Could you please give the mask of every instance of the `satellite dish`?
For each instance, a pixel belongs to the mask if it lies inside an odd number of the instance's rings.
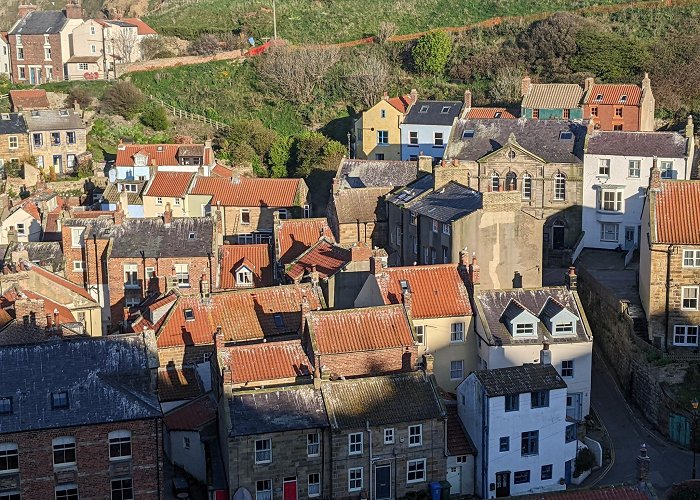
[[[240,487],[234,494],[233,496],[233,500],[252,500],[252,496],[250,492],[245,488],[244,487]]]

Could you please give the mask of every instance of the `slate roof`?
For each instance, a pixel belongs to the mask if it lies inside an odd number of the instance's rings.
[[[29,132],[38,131],[73,130],[85,129],[85,125],[80,116],[73,109],[62,110],[51,109],[47,110],[38,110],[32,111],[23,115],[28,127]]]
[[[434,380],[420,371],[406,373],[336,381],[323,383],[321,388],[328,412],[328,418],[333,429],[348,429],[365,428],[367,422],[372,426],[416,422],[435,419],[445,418],[446,414],[436,390]]]
[[[192,195],[208,195],[212,196],[210,203],[213,207],[219,203],[223,206],[254,207],[264,206],[273,207],[293,207],[297,199],[297,193],[303,180],[299,179],[242,178],[238,177],[227,178],[215,177],[202,177],[198,176],[191,190]]]
[[[229,435],[233,437],[238,436],[264,434],[268,433],[321,428],[329,427],[328,419],[321,391],[314,390],[312,386],[294,386],[275,390],[267,390],[244,394],[238,393],[229,400],[232,427]]]
[[[160,402],[165,402],[194,399],[202,395],[204,391],[194,367],[187,366],[183,367],[168,366],[164,369],[158,370],[157,384],[158,398]]]
[[[420,100],[411,106],[402,124],[429,125],[438,125],[447,126],[451,125],[456,117],[458,117],[463,103],[459,101],[436,101]],[[448,112],[442,113],[443,108],[449,108]]]
[[[256,287],[273,286],[274,282],[274,275],[270,253],[271,250],[268,244],[249,244],[245,245],[224,245],[219,247],[220,253],[220,289],[229,289],[236,288],[236,281],[235,272],[241,265],[245,264],[249,267],[253,274],[253,285]]]
[[[173,218],[171,223],[168,227],[161,218],[126,219],[119,225],[115,225],[111,233],[113,240],[110,257],[115,258],[127,258],[140,257],[142,250],[146,258],[165,257],[177,257],[185,259],[189,257],[202,257],[212,252],[213,227],[213,220],[209,217],[199,217],[197,218]],[[192,233],[196,234],[194,238],[188,237]]]
[[[531,109],[568,109],[580,107],[583,94],[583,88],[577,84],[553,83],[555,84],[532,84],[529,93],[524,96],[521,104],[522,108]]]
[[[546,287],[534,289],[484,290],[475,294],[475,301],[478,312],[486,328],[486,341],[491,345],[532,344],[541,344],[546,341],[552,344],[578,342],[589,342],[590,338],[583,320],[583,313],[578,307],[574,294],[565,287]],[[505,323],[506,319],[514,317],[523,309],[540,318],[542,310],[552,298],[565,307],[572,313],[579,318],[576,325],[576,336],[554,336],[546,328],[543,321],[539,321],[537,335],[529,338],[513,338]]]
[[[335,212],[335,216],[340,224],[362,222],[373,222],[378,220],[378,211],[382,218],[385,218],[382,210],[383,197],[391,191],[392,187],[373,187],[369,188],[341,189],[333,193],[332,198],[332,208]]]
[[[322,354],[342,353],[402,347],[413,347],[414,339],[409,321],[402,305],[387,305],[373,307],[327,311],[312,311],[307,314],[306,318],[314,343],[314,348]]]
[[[483,198],[482,193],[466,187],[453,181],[451,181],[437,190],[423,197],[410,206],[411,211],[430,218],[443,222],[449,222],[458,220],[482,208],[483,204]]]
[[[404,187],[394,191],[391,195],[387,196],[386,201],[393,204],[402,205],[415,199],[425,193],[433,189],[434,182],[434,178],[432,174],[428,174],[420,177]]]
[[[487,396],[492,397],[525,393],[542,390],[566,389],[567,385],[552,365],[532,364],[525,364],[520,366],[476,371],[474,375],[482,385]]]
[[[290,263],[319,240],[322,236],[331,241],[335,241],[333,234],[326,218],[315,218],[311,219],[289,219],[280,221],[277,232],[277,249],[280,264],[286,264]]]
[[[27,133],[27,126],[22,115],[17,113],[1,114],[0,117],[0,135],[13,134],[22,134]]]
[[[11,35],[17,34],[24,35],[39,35],[59,33],[63,26],[67,23],[67,19],[63,11],[41,11],[37,10],[29,13],[19,21],[19,23],[8,33]]]
[[[327,278],[339,272],[351,259],[351,251],[337,245],[331,240],[323,238],[287,266],[286,272],[287,276],[293,280],[299,280],[312,270],[312,266],[315,266],[320,278]]]
[[[241,384],[286,379],[293,379],[299,377],[309,377],[313,371],[312,363],[305,352],[300,340],[291,340],[228,346],[224,348],[226,353],[226,364],[230,369],[230,378],[227,382],[237,384]]]
[[[147,184],[145,181],[141,181],[133,180],[134,181],[122,182],[108,183],[101,197],[101,199],[110,204],[117,204],[120,200],[120,192],[117,184],[137,184],[137,191],[135,192],[127,191],[127,201],[128,205],[143,205],[143,198],[144,190]]]
[[[26,111],[36,109],[49,109],[50,107],[46,91],[42,89],[28,89],[24,90],[9,90],[9,98],[11,105],[14,110],[22,110]]]
[[[678,132],[636,132],[614,131],[595,131],[588,140],[587,154],[619,156],[677,158],[686,158],[687,138]]]
[[[641,86],[631,84],[594,84],[586,95],[583,103],[591,105],[616,105],[639,106],[642,92]],[[628,97],[623,103],[620,99],[624,95]],[[597,99],[598,95],[602,95],[602,99]]]
[[[445,404],[447,416],[447,441],[448,455],[453,456],[468,455],[466,454],[476,455],[477,451],[469,435],[463,425],[458,415],[457,404]]]
[[[512,133],[518,145],[549,163],[579,163],[583,161],[586,127],[582,122],[563,120],[531,120],[520,118],[516,120],[495,119],[491,120],[458,120],[453,128],[445,153],[445,158],[472,161],[476,161],[487,155],[504,147]],[[473,131],[473,136],[464,137],[464,131]],[[563,134],[571,133],[571,137],[564,138]]]
[[[149,182],[147,190],[143,196],[158,197],[163,197],[184,198],[187,193],[195,174],[187,172],[174,172],[160,171],[155,173],[152,180]]]
[[[0,434],[45,429],[144,419],[159,418],[161,413],[156,395],[149,390],[149,364],[155,361],[151,358],[158,353],[149,352],[149,342],[141,335],[115,335],[106,337],[61,339],[37,344],[0,348],[0,395],[13,397],[13,414],[0,416]],[[70,407],[63,409],[53,409],[51,403],[51,393],[67,392]]]
[[[466,116],[467,119],[516,119],[517,117],[506,108],[494,107],[474,107],[469,109]]]
[[[468,293],[461,275],[456,265],[452,264],[397,267],[384,268],[382,272],[387,275],[388,280],[378,279],[379,286],[384,299],[385,304],[403,304],[402,281],[407,282],[411,295],[411,316],[415,319],[462,316],[471,316],[472,312]]]
[[[653,218],[655,229],[652,233],[653,243],[700,245],[700,181],[694,180],[682,180],[666,181],[662,180],[660,189],[653,198],[655,211]]]
[[[207,424],[214,422],[217,416],[217,406],[215,402],[208,394],[176,408],[164,415],[164,422],[167,429],[171,431],[195,431],[199,430]]]
[[[38,263],[38,265],[53,272],[59,271],[63,269],[63,255],[60,242],[12,242],[8,244],[4,259],[5,263],[11,263],[12,251],[19,251],[26,250],[28,253],[28,261]]]
[[[417,175],[417,161],[369,160],[351,159],[343,158],[336,177],[340,180],[340,188],[347,188],[382,187],[387,186],[392,187],[403,186],[415,180]]]

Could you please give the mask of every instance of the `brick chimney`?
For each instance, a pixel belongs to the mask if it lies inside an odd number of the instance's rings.
[[[16,266],[23,260],[28,262],[29,260],[28,250],[17,250],[11,252],[11,263],[15,266]],[[20,268],[16,267],[16,270]]]
[[[418,172],[424,172],[429,174],[433,174],[433,159],[431,156],[420,154],[417,161],[418,163]]]
[[[80,4],[79,0],[70,0],[66,5],[64,12],[67,19],[82,19],[82,8]]]
[[[434,363],[434,357],[433,355],[429,353],[425,353],[424,355],[423,353],[423,368],[426,374],[431,374],[433,373]]]
[[[223,351],[225,347],[225,341],[223,332],[221,326],[217,326],[214,336],[214,341],[215,351],[218,352]]]
[[[21,321],[26,325],[36,325],[37,327],[44,328],[47,326],[44,299],[31,299],[25,296],[18,291],[18,296],[14,303],[15,317],[18,322]]]
[[[350,249],[352,262],[362,262],[369,261],[372,256],[372,251],[370,247],[364,242],[356,242]]]
[[[211,290],[209,281],[206,273],[203,273],[201,277],[200,284],[200,293],[203,300],[209,299]]]
[[[37,6],[33,4],[20,4],[18,7],[18,19],[24,18],[26,15],[39,9],[38,8]]]
[[[412,91],[410,92],[409,97],[410,104],[414,104],[417,102],[418,98],[418,94],[416,89],[415,88],[410,90]]]
[[[125,216],[124,212],[122,208],[121,202],[118,202],[117,205],[116,209],[113,215],[113,220],[115,225],[120,225],[124,222]]]
[[[521,96],[524,96],[529,94],[532,86],[531,79],[527,74],[522,80],[521,83]]]
[[[652,167],[650,171],[649,189],[657,191],[660,190],[661,179],[660,175],[660,171],[658,165],[658,160],[656,156],[653,156],[653,162]]]
[[[470,90],[466,89],[464,93],[464,110],[467,111],[471,109],[472,105],[472,94]]]
[[[595,83],[595,79],[593,77],[589,77],[584,79],[584,91],[586,92],[590,90],[594,84]]]
[[[476,254],[473,254],[471,263],[469,267],[469,273],[471,281],[473,286],[477,286],[480,285],[480,267],[477,262]]]
[[[409,318],[412,317],[412,293],[409,285],[406,282],[406,287],[402,289],[402,300],[404,308]]]
[[[549,343],[544,342],[541,350],[540,351],[540,364],[545,366],[552,365],[552,356],[551,352],[549,348]]]
[[[636,467],[637,479],[640,483],[644,483],[649,480],[650,464],[650,458],[648,455],[646,444],[642,444],[640,448],[640,453],[636,460]]]
[[[577,277],[576,272],[574,266],[570,266],[566,275],[565,276],[565,285],[569,290],[574,291],[577,289]]]
[[[166,203],[165,209],[163,215],[163,220],[165,227],[169,227],[171,225],[172,219],[172,212],[171,208],[170,203]]]
[[[384,263],[382,258],[377,256],[372,256],[370,259],[370,273],[375,276],[382,274],[384,274]]]

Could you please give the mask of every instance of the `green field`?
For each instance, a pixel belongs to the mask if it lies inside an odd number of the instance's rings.
[[[295,43],[332,43],[352,40],[376,34],[382,21],[389,21],[396,25],[399,34],[418,32],[434,28],[466,25],[497,16],[519,16],[537,13],[579,9],[595,5],[625,3],[630,0],[420,0],[276,0],[278,35]],[[187,38],[194,38],[198,33],[240,30],[259,39],[272,36],[272,0],[168,0],[146,17],[146,21],[162,34],[176,35]]]

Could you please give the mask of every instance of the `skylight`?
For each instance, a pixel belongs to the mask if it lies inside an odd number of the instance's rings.
[[[420,107],[419,113],[427,113],[430,106],[424,105]]]
[[[194,232],[189,232],[188,237],[188,239],[193,240],[196,238],[196,233]]]
[[[623,103],[625,103],[627,101],[628,97],[627,95],[622,95],[620,98],[620,102]]]
[[[472,138],[474,137],[475,133],[475,131],[471,129],[467,130],[464,130],[463,133],[463,139]]]
[[[573,133],[570,131],[561,131],[560,134],[560,140],[571,140],[573,137]]]
[[[445,114],[449,113],[451,106],[443,106],[440,113]]]
[[[503,115],[502,114],[500,111],[497,111],[496,113],[495,111],[494,118],[499,118]]]
[[[184,316],[186,321],[194,321],[195,319],[194,311],[191,309],[189,308],[184,310]]]
[[[603,94],[597,94],[595,100],[598,101],[602,101],[603,99]]]

